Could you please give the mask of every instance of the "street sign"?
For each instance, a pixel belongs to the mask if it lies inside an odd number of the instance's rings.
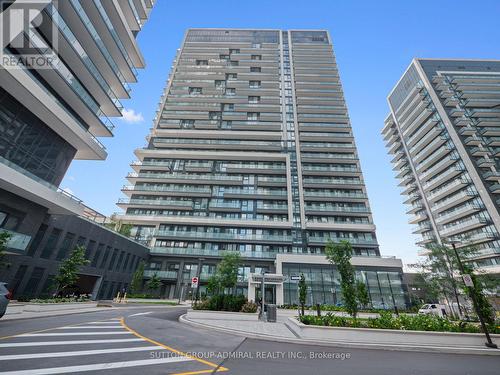
[[[198,287],[198,283],[199,281],[198,277],[192,277],[191,283],[191,287],[193,288],[197,288]]]
[[[462,276],[464,283],[467,287],[474,287],[474,284],[471,275],[467,274],[462,275]]]
[[[293,281],[300,281],[300,279],[301,277],[296,275],[292,275],[291,277],[290,275],[290,280]]]

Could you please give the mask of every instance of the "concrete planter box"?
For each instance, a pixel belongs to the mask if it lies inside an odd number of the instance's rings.
[[[197,310],[189,309],[186,314],[187,319],[192,319],[215,320],[228,320],[251,321],[258,321],[258,314],[256,313],[227,312],[223,311]]]
[[[71,303],[25,303],[23,312],[42,312],[64,310],[82,309],[93,308],[97,308],[97,302],[73,302]]]
[[[375,344],[417,346],[444,346],[461,348],[468,347],[484,347],[485,338],[484,334],[418,331],[408,331],[384,329],[358,328],[330,327],[312,326],[303,324],[294,318],[288,318],[286,325],[301,338],[350,343]],[[500,345],[500,335],[491,335],[493,341]]]

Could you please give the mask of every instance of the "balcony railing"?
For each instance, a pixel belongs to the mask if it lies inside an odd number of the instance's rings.
[[[150,278],[154,276],[155,275],[159,277],[161,279],[172,279],[176,280],[178,275],[178,271],[171,271],[151,270],[145,270],[143,276],[146,278]]]

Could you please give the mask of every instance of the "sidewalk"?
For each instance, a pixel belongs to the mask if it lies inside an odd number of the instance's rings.
[[[256,316],[252,318],[244,317],[241,313],[213,312],[208,312],[204,318],[200,317],[199,311],[195,311],[189,317],[190,310],[179,318],[179,322],[200,328],[210,329],[243,336],[251,338],[299,344],[329,346],[353,348],[430,352],[465,354],[500,355],[500,350],[487,349],[482,344],[464,347],[451,345],[447,346],[430,344],[426,345],[408,345],[403,341],[399,343],[393,341],[369,343],[363,339],[370,334],[370,330],[354,329],[350,333],[358,336],[350,340],[344,340],[325,338],[304,338],[294,325],[290,323],[289,319],[298,316],[297,310],[279,310],[277,314],[277,322],[273,323],[257,320]],[[314,315],[315,311],[308,311],[306,315]],[[450,335],[450,333],[443,333],[443,335]],[[326,326],[327,330],[332,328]],[[429,332],[429,337],[433,334]]]
[[[51,309],[44,309],[40,310],[36,308],[32,308],[36,305],[25,303],[9,303],[6,313],[0,320],[1,321],[36,318],[51,317],[55,316],[80,313],[91,312],[109,311],[109,307],[98,307],[98,303],[82,303],[77,306],[68,306],[64,304],[60,306],[54,306],[54,304],[47,304],[41,307],[51,307]],[[37,307],[44,304],[37,304],[36,307]]]

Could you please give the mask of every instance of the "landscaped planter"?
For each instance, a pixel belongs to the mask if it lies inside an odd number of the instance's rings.
[[[208,320],[213,319],[217,319],[219,320],[224,319],[231,320],[231,319],[247,321],[258,321],[258,313],[252,313],[230,312],[222,311],[200,310],[195,310],[189,309],[186,314],[187,319],[206,319]]]
[[[97,307],[97,302],[70,302],[68,303],[25,303],[23,311],[26,312],[39,312],[54,311],[63,310],[82,309],[93,308]]]
[[[475,347],[479,346],[484,347],[485,338],[484,334],[474,333],[465,333],[443,332],[398,330],[384,329],[360,328],[329,327],[306,325],[293,318],[288,318],[286,325],[301,338],[351,343],[395,345],[418,346],[434,346],[465,347]],[[491,335],[493,341],[500,345],[500,335]]]

